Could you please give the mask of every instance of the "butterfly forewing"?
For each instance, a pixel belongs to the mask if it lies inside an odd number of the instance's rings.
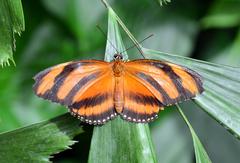
[[[126,71],[131,74],[135,76],[137,80],[147,87],[156,97],[162,104],[166,106],[195,97],[195,96],[203,91],[202,83],[200,75],[193,71],[184,67],[171,63],[154,60],[134,60],[126,63]]]
[[[47,69],[39,73],[34,77],[35,83],[33,87],[36,94],[42,98],[50,100],[54,102],[58,102],[62,104],[67,105],[71,104],[75,93],[81,90],[86,89],[90,84],[95,82],[104,72],[109,71],[109,66],[107,62],[94,60],[82,60],[84,61],[69,62],[58,65]]]

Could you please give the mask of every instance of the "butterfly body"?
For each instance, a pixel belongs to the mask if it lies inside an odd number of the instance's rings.
[[[154,120],[157,116],[159,110],[163,110],[165,106],[172,105],[178,102],[190,99],[203,92],[202,80],[199,74],[187,68],[172,63],[155,60],[142,59],[130,61],[123,61],[121,55],[116,55],[114,61],[108,62],[97,60],[83,60],[64,63],[47,69],[37,74],[35,77],[34,92],[40,97],[59,103],[68,107],[70,112],[86,123],[98,125],[103,124],[108,121],[119,115],[124,119],[132,122],[145,123]]]
[[[124,67],[124,62],[122,60],[122,56],[118,55],[115,55],[115,60],[112,62],[113,64],[112,68],[114,76],[114,81],[115,79],[114,86],[114,97],[113,102],[114,100],[114,106],[116,110],[116,112],[120,114],[122,112],[124,103],[124,96],[123,83]]]
[[[114,76],[117,77],[121,77],[123,75],[124,71],[124,64],[123,66],[124,62],[120,60],[116,60],[118,61],[114,61],[113,64],[112,68]]]

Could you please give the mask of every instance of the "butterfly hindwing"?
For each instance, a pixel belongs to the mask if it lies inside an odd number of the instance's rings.
[[[184,101],[192,98],[203,91],[202,80],[200,76],[196,72],[181,66],[167,62],[165,62],[154,60],[146,60],[140,59],[142,60],[134,60],[126,63],[126,71],[130,73],[136,77],[138,81],[145,85],[165,106],[171,105],[181,101]]]
[[[114,107],[113,98],[114,79],[111,75],[110,73],[107,73],[100,77],[98,81],[91,85],[91,87],[80,94],[75,96],[73,101],[74,101],[70,106],[69,104],[70,111],[71,113],[87,123],[92,124],[103,124],[108,121],[114,118],[117,114]]]
[[[163,106],[161,102],[146,88],[144,84],[140,82],[132,75],[128,73],[127,72],[124,76],[124,105],[122,113],[122,117],[127,120],[133,122],[146,123],[151,121],[158,117],[157,116],[159,109],[163,109]]]

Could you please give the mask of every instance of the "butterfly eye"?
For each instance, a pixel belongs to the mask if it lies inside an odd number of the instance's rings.
[[[117,59],[118,55],[119,54],[114,54],[114,59]]]
[[[117,59],[122,60],[123,58],[121,54],[115,54],[114,57],[115,61]]]

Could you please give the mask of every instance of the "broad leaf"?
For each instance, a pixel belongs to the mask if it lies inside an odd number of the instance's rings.
[[[79,125],[80,121],[70,115],[69,113],[64,115],[50,120],[35,124],[9,132],[0,134],[0,158],[1,162],[48,162],[52,155],[64,150],[69,149],[69,145],[70,146],[76,142],[72,140],[74,136],[83,132],[82,128]]]
[[[89,162],[150,162],[157,162],[155,154],[153,147],[148,125],[146,124],[138,124],[130,123],[121,119],[122,118],[118,117],[117,118],[100,127],[95,127],[93,133],[89,158]],[[117,51],[112,46],[117,47],[118,51],[123,51],[124,47],[118,27],[118,24],[116,20],[115,14],[111,8],[108,8],[109,15],[108,24],[108,40],[106,48],[105,60],[108,61],[112,60],[113,56]],[[123,55],[125,60],[127,57],[126,53]]]
[[[0,65],[2,66],[11,64],[9,62],[10,59],[14,64],[13,55],[13,51],[15,48],[15,41],[14,34],[17,33],[20,35],[23,30],[25,29],[24,22],[24,17],[22,7],[21,0],[0,0]]]

